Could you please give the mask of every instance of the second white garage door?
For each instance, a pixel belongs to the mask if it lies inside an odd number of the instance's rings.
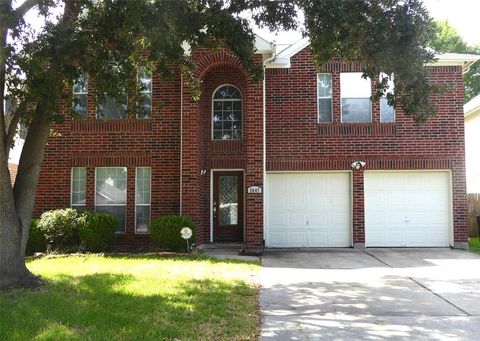
[[[365,173],[365,215],[366,247],[444,247],[449,246],[450,222],[450,189],[449,173],[442,171],[432,172],[428,171],[422,172],[412,172],[373,171]]]
[[[351,245],[351,236],[350,173],[274,173],[267,175],[267,208],[266,247],[347,247]]]

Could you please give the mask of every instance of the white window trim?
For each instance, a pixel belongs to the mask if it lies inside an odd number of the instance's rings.
[[[150,90],[148,91],[143,90],[139,91],[137,90],[138,93],[141,94],[150,94],[150,99],[151,101],[150,106],[151,104],[150,116],[147,118],[139,118],[137,113],[136,118],[139,119],[146,119],[144,120],[151,119],[153,112],[153,74],[151,70],[150,71]],[[139,71],[137,68],[137,88],[138,90],[139,79]],[[138,101],[136,102],[137,106],[138,106]],[[142,67],[146,68],[148,67],[144,66]]]
[[[70,207],[72,208],[81,207],[85,208],[87,207],[86,203],[83,205],[73,204],[73,189],[74,175],[74,171],[72,171],[76,168],[81,168],[85,169],[85,199],[86,197],[86,176],[87,178],[86,171],[87,171],[86,167],[78,166],[74,166],[76,167],[71,167],[71,173],[70,192]]]
[[[127,211],[128,189],[128,168],[126,167],[121,167],[113,166],[111,167],[96,167],[95,169],[94,190],[94,212],[97,212],[97,205],[96,201],[97,191],[97,169],[123,168],[126,169],[126,182],[127,180],[125,191],[125,204],[123,205],[117,204],[107,205],[103,205],[101,206],[121,207],[125,207],[125,220],[124,224],[123,231],[117,231],[114,233],[119,234],[126,234],[127,214],[126,216]]]
[[[152,167],[148,166],[140,166],[135,168],[135,220],[135,224],[134,222],[135,228],[135,234],[140,234],[147,235],[151,233],[149,231],[145,232],[137,232],[137,206],[146,206],[150,207],[150,222],[151,220],[151,205],[152,199],[151,201],[152,193],[152,180],[151,182],[152,176]],[[150,170],[150,179],[149,177],[150,185],[150,189],[149,204],[137,204],[137,185],[138,169],[141,168],[149,168]]]
[[[340,75],[340,113],[341,123],[350,124],[371,124],[373,123],[373,119],[372,110],[373,108],[371,99],[367,97],[347,97],[350,99],[368,99],[370,102],[370,121],[368,122],[344,122],[343,119],[343,97],[341,91],[341,74],[344,73],[362,73],[360,72],[341,72]],[[370,78],[369,77],[370,83],[370,92],[372,92],[372,82]]]
[[[226,83],[219,86],[212,92],[211,99],[211,119],[210,117],[211,125],[211,140],[214,141],[236,141],[243,140],[244,130],[244,117],[243,112],[244,114],[243,101],[243,95],[239,88],[236,85]],[[242,129],[241,134],[241,138],[239,139],[231,139],[227,140],[219,139],[214,139],[213,117],[214,113],[214,101],[238,101],[241,102],[241,127]],[[226,100],[220,99],[216,99],[214,100],[214,96],[218,90],[225,86],[230,86],[236,88],[239,92],[242,98],[238,99],[230,99]]]
[[[333,90],[333,80],[332,73],[317,73],[317,123],[325,124],[329,124],[333,122],[333,94],[329,96],[319,96],[319,82],[320,84],[319,77],[321,75],[329,75],[330,77],[330,84]],[[320,99],[330,99],[331,106],[330,115],[330,121],[328,122],[320,122]]]
[[[75,81],[72,87],[72,93],[74,98],[77,95],[85,95],[87,99],[87,105],[85,109],[86,110],[85,114],[85,118],[87,117],[88,113],[88,92],[89,86],[88,77],[85,73],[85,75],[82,74],[82,76],[85,80],[86,87],[86,91],[85,92],[81,91],[79,92],[75,91]],[[75,107],[75,103],[73,101],[72,103],[72,109],[76,108]]]
[[[380,123],[388,124],[392,124],[396,123],[396,109],[397,108],[393,107],[393,121],[391,122],[386,122],[382,121],[382,114],[381,107],[380,105],[379,112],[379,117]],[[393,89],[388,89],[394,93],[395,88],[394,84],[394,77],[392,74],[391,81],[393,85]],[[382,99],[386,99],[386,96],[384,95],[380,98]],[[380,83],[380,77],[381,77],[383,73],[381,73],[378,80]],[[388,78],[388,75],[387,76]]]

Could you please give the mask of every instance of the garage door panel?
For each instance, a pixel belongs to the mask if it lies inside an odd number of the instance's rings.
[[[288,235],[290,240],[290,244],[295,247],[304,247],[308,246],[307,243],[307,231],[300,231],[296,232],[289,232]]]
[[[340,213],[336,214],[330,214],[327,221],[330,226],[340,226],[347,227],[349,226],[351,221],[350,216],[343,213]],[[347,231],[351,230],[348,228],[344,228],[346,229],[342,229],[342,231]],[[333,228],[331,229],[335,231],[335,228],[331,227]]]
[[[324,228],[324,227],[328,226],[329,223],[328,218],[329,218],[327,213],[323,212],[325,213],[313,213],[311,214],[309,222],[312,227]]]
[[[269,209],[273,211],[281,211],[286,209],[286,198],[279,195],[274,194],[272,195],[272,199],[269,203]]]
[[[269,231],[269,240],[272,246],[277,247],[279,247],[286,244],[287,239],[287,235],[285,231]]]
[[[283,212],[274,212],[271,217],[270,224],[271,228],[274,229],[281,228],[287,224],[287,215]]]
[[[373,172],[365,172],[365,211],[366,233],[366,246],[449,246],[450,211],[449,178],[448,172]],[[384,200],[382,205],[381,200],[382,196]]]
[[[370,227],[371,225],[374,229],[375,226],[382,226],[386,223],[385,216],[383,213],[371,213],[370,216]]]
[[[287,216],[289,217],[288,222],[289,225],[294,226],[299,226],[303,227],[305,224],[307,220],[306,214],[302,213],[292,212]]]
[[[308,205],[307,207],[313,212],[323,212],[328,208],[327,197],[326,195],[322,194],[318,194],[310,193],[309,196]]]
[[[266,247],[350,247],[351,214],[350,201],[350,173],[286,173],[284,174],[267,174],[268,187],[267,198],[268,203],[267,210]],[[281,237],[273,234],[281,230],[285,232]],[[283,201],[287,202],[285,207],[281,209]],[[282,215],[280,220],[276,215]]]
[[[328,233],[325,231],[318,231],[316,232],[309,232],[309,239],[308,237],[309,243],[308,247],[318,247],[327,246],[328,244]]]

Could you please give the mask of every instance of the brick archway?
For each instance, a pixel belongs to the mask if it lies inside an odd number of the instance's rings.
[[[241,71],[245,76],[248,81],[251,77],[250,74],[246,71],[238,57],[237,57],[232,53],[224,49],[220,49],[220,50],[203,55],[196,63],[196,68],[193,74],[194,78],[200,79],[204,77],[212,68],[222,66],[234,67]]]

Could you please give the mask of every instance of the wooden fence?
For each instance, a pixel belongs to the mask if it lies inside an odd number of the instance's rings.
[[[469,222],[469,237],[477,237],[478,235],[478,230],[476,217],[480,215],[480,193],[470,193],[472,194],[468,194],[468,200]]]

